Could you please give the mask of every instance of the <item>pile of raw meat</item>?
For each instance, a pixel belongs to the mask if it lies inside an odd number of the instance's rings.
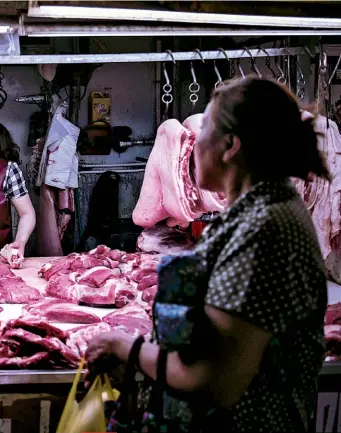
[[[142,303],[149,310],[156,291],[157,279],[157,265],[160,259],[160,255],[137,253],[130,254],[117,250],[112,250],[105,246],[100,246],[88,253],[73,253],[66,257],[60,258],[48,263],[41,268],[39,275],[47,280],[45,295],[79,303],[85,305],[97,307],[101,306],[121,308],[140,298]]]
[[[142,306],[137,303],[134,303],[120,310],[116,310],[110,313],[103,318],[103,322],[93,325],[77,327],[68,332],[66,345],[81,357],[83,356],[87,348],[89,341],[96,335],[103,332],[107,332],[113,330],[124,332],[135,337],[142,335],[149,337],[152,331],[152,321]]]
[[[79,354],[67,346],[67,337],[64,332],[42,320],[30,318],[30,320],[20,319],[8,321],[2,330],[0,344],[0,368],[14,369],[39,368],[43,369],[52,368],[76,368],[79,364],[80,358]]]
[[[147,163],[139,199],[133,213],[133,220],[136,225],[146,228],[152,227],[159,222],[165,220],[169,227],[175,227],[186,228],[189,223],[205,213],[223,210],[226,204],[223,196],[200,189],[195,180],[193,157],[192,153],[196,138],[200,131],[203,114],[197,114],[190,117],[182,124],[174,119],[167,120],[159,127],[153,148]]]
[[[47,281],[44,296],[37,290],[28,286],[21,278],[14,275],[8,265],[0,264],[0,303],[24,303],[21,318],[2,324],[0,344],[0,368],[75,368],[84,354],[90,339],[96,334],[112,330],[118,330],[134,336],[143,335],[150,336],[152,331],[151,310],[157,287],[157,265],[160,259],[159,255],[142,253],[128,254],[123,251],[113,250],[105,246],[100,246],[88,253],[74,254],[48,262],[39,271],[39,275]],[[109,308],[100,318],[91,307]],[[73,328],[63,331],[57,327],[60,323],[75,324]]]
[[[152,322],[149,316],[142,306],[136,303],[114,311],[103,317],[103,321],[94,315],[85,313],[81,315],[77,309],[76,305],[68,310],[68,305],[56,302],[56,309],[50,308],[54,301],[46,300],[24,308],[24,313],[21,318],[8,321],[4,326],[1,332],[0,349],[0,369],[21,369],[38,368],[42,369],[57,368],[76,368],[84,355],[90,340],[97,334],[114,330],[124,332],[136,337],[140,335],[150,336],[152,331]],[[74,315],[75,323],[92,323],[87,325],[78,326],[67,331],[61,330],[48,322],[60,321],[59,315]]]
[[[318,115],[316,122],[316,131],[321,133],[318,140],[319,149],[325,157],[330,172],[332,176],[332,183],[316,177],[312,177],[309,181],[305,181],[298,179],[292,179],[297,189],[311,213],[317,233],[322,252],[330,278],[337,283],[341,284],[341,270],[340,266],[341,260],[341,244],[340,240],[341,234],[341,137],[336,123]],[[303,112],[302,117],[306,117],[311,116],[310,113]]]

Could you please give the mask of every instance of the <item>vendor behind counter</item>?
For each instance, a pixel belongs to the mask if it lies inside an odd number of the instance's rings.
[[[0,249],[9,243],[11,248],[18,249],[23,257],[26,244],[35,227],[36,219],[35,212],[27,190],[23,174],[18,164],[20,163],[19,152],[19,148],[14,142],[9,132],[4,125],[0,124]],[[10,202],[14,206],[19,216],[19,223],[17,233],[14,241],[11,245],[12,239],[12,230]]]

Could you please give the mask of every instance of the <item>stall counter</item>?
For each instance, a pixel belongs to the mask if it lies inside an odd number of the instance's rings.
[[[75,374],[76,370],[0,370],[0,383],[2,392],[0,394],[0,408],[2,405],[2,412],[0,420],[1,433],[32,433],[51,432],[55,431]],[[341,432],[341,361],[339,362],[328,362],[324,363],[319,379],[319,390],[316,417],[316,432]],[[13,271],[18,275],[22,277],[28,284],[43,292],[47,282],[38,276],[38,269],[53,258],[27,258],[22,269]],[[22,305],[16,305],[0,304],[4,309],[0,314],[0,322],[18,318],[21,314]],[[328,286],[328,299],[329,303],[341,302],[341,287],[329,281]],[[108,313],[108,309],[94,309],[90,309],[101,317]],[[65,330],[78,325],[72,324],[57,324],[53,325]],[[17,408],[20,401],[20,409],[19,414]]]

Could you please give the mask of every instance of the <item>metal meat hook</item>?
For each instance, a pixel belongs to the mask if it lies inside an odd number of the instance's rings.
[[[333,79],[341,61],[341,54],[340,54],[335,67],[328,81],[328,86],[330,86]]]
[[[164,84],[162,89],[163,89],[164,94],[162,96],[162,101],[165,105],[165,111],[163,116],[164,120],[167,117],[169,105],[173,101],[173,97],[171,93],[172,89],[169,78],[165,63],[164,61],[163,66],[163,72],[165,80],[166,83]]]
[[[289,55],[295,58],[295,61],[298,72],[300,77],[299,78],[297,82],[298,82],[298,84],[304,85],[306,84],[304,76],[299,64],[299,62],[296,56],[287,48],[284,49],[289,53]]]
[[[172,90],[172,86],[171,86],[168,74],[165,63],[163,63],[163,70],[165,81],[166,82],[163,87],[163,91],[167,93],[171,91]]]
[[[321,54],[319,64],[319,74],[322,75],[326,75],[327,71],[327,56],[325,52],[321,52]]]
[[[222,48],[218,48],[218,51],[221,51],[223,55],[224,55],[226,59],[229,63],[230,65],[230,60],[226,52],[227,51]],[[230,71],[229,72],[230,74]]]
[[[216,83],[215,84],[215,88],[216,88],[223,84],[221,76],[218,69],[215,60],[214,63],[214,70],[217,76],[217,80],[218,79]]]
[[[285,74],[281,67],[279,66],[278,61],[275,61],[275,65],[278,70],[280,73],[280,75],[277,80],[278,82],[285,85],[287,82],[287,78],[286,80]]]
[[[299,100],[302,100],[304,97],[305,93],[305,89],[304,87],[306,83],[304,76],[299,64],[298,58],[287,48],[284,49],[291,55],[291,56],[295,58],[296,68],[297,66],[297,71],[299,76],[297,79],[297,96]]]
[[[197,53],[202,62],[205,63],[205,61],[202,55],[200,50],[198,48],[193,51],[196,53]]]
[[[255,72],[261,79],[261,74],[257,66],[256,67],[256,62],[251,52],[248,48],[244,47],[244,49],[248,54],[250,56],[251,62],[251,68],[253,72]]]
[[[240,73],[243,79],[247,76],[245,74],[240,63],[240,59],[238,57],[237,62],[237,66]]]
[[[199,92],[200,88],[200,86],[198,82],[197,81],[195,72],[193,62],[190,63],[190,68],[192,77],[192,81],[189,86],[190,96],[189,95],[190,102],[192,103],[193,109],[198,100],[198,96],[197,93]]]
[[[176,64],[176,62],[173,54],[171,50],[167,49],[169,50],[164,51],[169,54],[171,58],[173,63]]]
[[[266,55],[265,62],[266,67],[269,69],[273,76],[273,78],[276,78],[276,74],[274,70],[272,69],[271,64],[271,59],[268,52],[263,48],[259,46],[258,49],[259,51],[263,51]]]
[[[310,49],[306,46],[304,46],[304,50],[308,53],[311,58],[314,59],[315,57],[314,53],[313,55]]]

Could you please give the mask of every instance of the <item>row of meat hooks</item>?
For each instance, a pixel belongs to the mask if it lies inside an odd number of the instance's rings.
[[[162,88],[163,92],[161,99],[165,105],[165,109],[163,119],[167,119],[169,106],[173,101],[172,88],[166,66],[165,61],[163,64],[163,71],[165,82]],[[266,50],[266,49],[259,47],[259,50],[264,52],[266,54],[265,61],[265,66],[271,73],[273,78],[277,79],[278,82],[284,85],[288,82],[285,71],[280,66],[277,59],[275,61],[275,66],[278,72],[276,73],[271,66],[271,58]],[[190,63],[190,71],[192,80],[188,87],[189,93],[189,99],[192,105],[193,110],[199,98],[198,94],[200,90],[200,85],[197,80],[194,68],[193,60]],[[305,95],[305,86],[306,82],[297,58],[288,48],[285,48],[289,56],[294,57],[297,69],[297,86],[296,93],[299,100],[303,99]],[[244,48],[250,57],[251,70],[260,77],[263,77],[256,64],[256,60],[248,48]],[[218,48],[223,54],[230,65],[230,78],[235,77],[235,65],[234,60],[230,60],[226,52],[223,48]],[[213,65],[217,80],[214,85],[215,88],[225,84],[219,71],[215,59]],[[236,59],[236,63],[239,73],[242,78],[247,77],[240,63],[240,59]],[[198,48],[194,50],[198,55],[199,59],[204,63],[206,62]],[[170,50],[165,51],[171,56],[173,64],[176,64],[173,54]],[[315,57],[306,46],[305,48],[311,58]]]

